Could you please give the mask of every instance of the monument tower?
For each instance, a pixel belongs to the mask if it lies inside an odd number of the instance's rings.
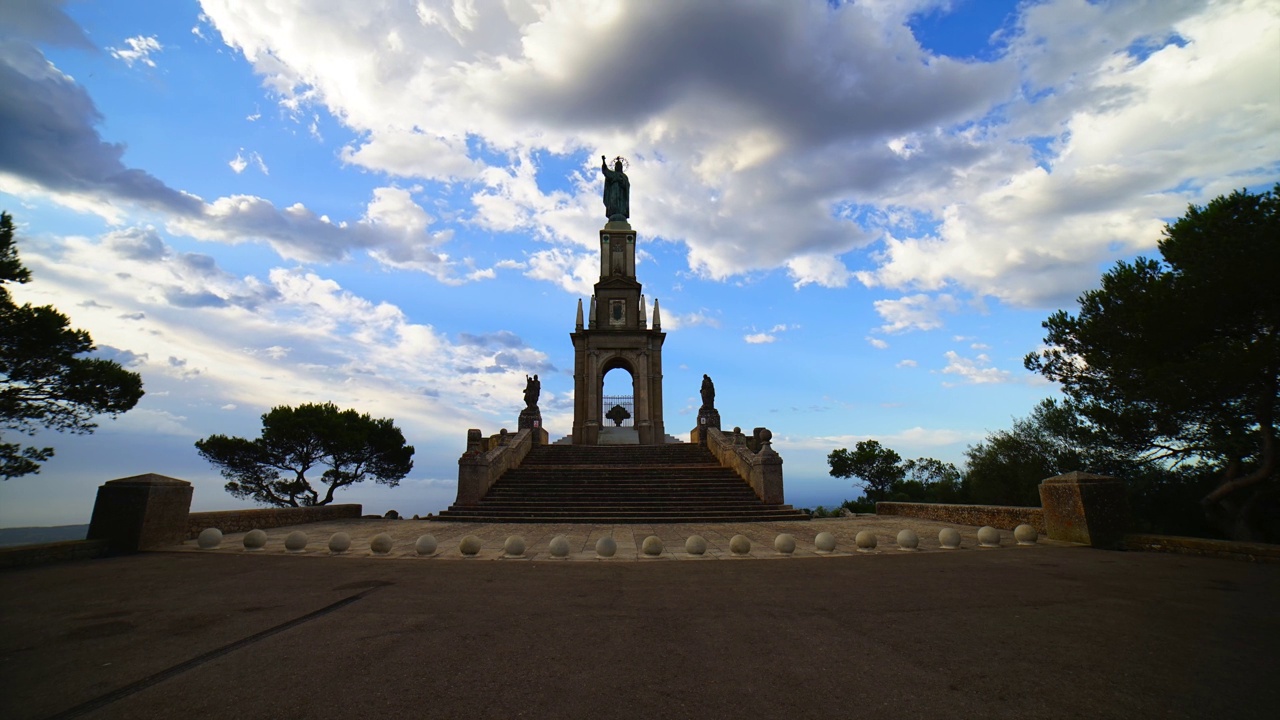
[[[646,317],[646,305],[635,270],[636,233],[629,223],[629,180],[625,173],[626,159],[616,158],[612,170],[603,156],[601,169],[605,177],[604,200],[607,222],[600,231],[600,275],[584,321],[583,302],[579,299],[575,327],[571,337],[575,349],[573,445],[619,444],[662,445],[666,438],[663,416],[661,352],[666,333],[661,332],[659,306],[655,299],[651,328]],[[605,408],[604,376],[612,370],[624,370],[632,379],[631,409],[622,412]],[[620,427],[624,414],[632,421],[631,427]]]

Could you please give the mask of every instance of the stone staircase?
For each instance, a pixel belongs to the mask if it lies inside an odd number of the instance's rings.
[[[452,506],[438,515],[441,520],[482,522],[573,523],[667,523],[807,520],[809,516],[786,505],[763,504],[746,482],[729,469],[722,467],[704,446],[680,443],[655,446],[596,446],[548,445],[532,448],[521,466],[502,475],[476,506]]]

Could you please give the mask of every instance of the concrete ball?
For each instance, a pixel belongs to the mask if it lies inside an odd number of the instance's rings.
[[[337,532],[332,535],[328,542],[328,547],[331,553],[338,554],[345,552],[350,549],[351,543],[350,536],[344,532]]]
[[[661,555],[664,549],[661,539],[654,535],[650,535],[643,540],[642,547],[642,551],[646,556],[655,557]]]
[[[296,553],[304,551],[308,542],[308,538],[305,532],[299,531],[292,531],[286,538],[285,543],[285,547],[288,552]]]
[[[386,555],[392,551],[393,541],[390,535],[386,533],[381,533],[370,539],[370,549],[376,555]]]
[[[505,555],[516,557],[523,556],[526,546],[524,538],[518,535],[513,535],[506,538],[503,549]]]
[[[243,544],[246,550],[258,551],[264,549],[267,539],[267,535],[263,530],[257,529],[247,532],[243,539]]]
[[[793,535],[784,533],[779,535],[775,538],[774,545],[776,551],[783,554],[790,554],[794,552],[796,545],[796,541]]]
[[[878,541],[874,533],[868,530],[864,530],[857,533],[855,537],[855,542],[857,547],[860,552],[869,552],[875,549]]]
[[[430,534],[426,534],[419,537],[415,543],[415,550],[418,555],[423,556],[429,556],[435,554],[438,546],[436,538]]]
[[[685,549],[688,554],[695,555],[704,555],[707,549],[707,541],[701,535],[692,535],[686,540]]]
[[[959,549],[961,544],[961,537],[958,531],[952,528],[945,528],[940,531],[938,536],[940,544],[943,549]]]
[[[598,556],[604,558],[609,558],[614,556],[617,550],[617,544],[612,537],[605,536],[599,539],[596,544],[596,551]]]
[[[752,545],[750,539],[743,535],[739,534],[734,536],[730,541],[730,549],[733,554],[738,555],[745,555],[750,552]]]
[[[482,545],[482,541],[477,537],[473,535],[466,535],[460,542],[458,548],[461,555],[474,557],[480,552]]]
[[[213,549],[218,547],[221,543],[223,539],[223,534],[220,529],[214,528],[206,528],[199,533],[197,540],[198,547],[201,549]]]
[[[999,530],[990,526],[984,526],[977,532],[980,547],[1000,547],[1000,540],[1001,536]]]
[[[815,545],[818,552],[827,553],[833,552],[836,547],[836,538],[832,533],[824,531],[817,534],[815,538]]]
[[[568,539],[562,535],[558,535],[551,540],[549,544],[549,550],[552,557],[561,558],[567,557],[570,551],[570,544]]]
[[[1015,528],[1014,533],[1015,539],[1019,545],[1033,545],[1037,543],[1039,534],[1036,528],[1028,524],[1020,524]]]
[[[897,535],[896,542],[900,550],[917,550],[919,545],[919,538],[916,532],[910,529],[903,529]]]

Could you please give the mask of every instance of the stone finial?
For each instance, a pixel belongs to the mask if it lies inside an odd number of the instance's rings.
[[[583,303],[581,298],[578,298],[575,326],[575,331],[582,331],[584,327]]]
[[[1039,534],[1034,526],[1027,524],[1020,524],[1014,530],[1014,536],[1018,545],[1035,545],[1038,540]]]
[[[262,529],[254,529],[245,534],[243,541],[243,545],[246,550],[253,551],[262,551],[267,541],[267,535]]]
[[[896,542],[900,550],[905,551],[911,551],[918,550],[919,542],[919,538],[916,532],[910,529],[903,529],[896,535]]]
[[[817,534],[814,541],[816,549],[819,553],[830,553],[834,551],[836,547],[836,538],[832,533],[824,531]]]
[[[551,555],[556,558],[566,558],[571,550],[569,540],[563,535],[558,535],[549,542],[549,551]]]
[[[595,547],[597,555],[602,558],[610,558],[615,555],[617,548],[617,542],[611,537],[605,536],[598,539]]]
[[[977,533],[980,547],[1000,547],[1000,534],[999,530],[991,526],[983,526]]]
[[[794,536],[789,534],[784,533],[778,535],[775,539],[774,544],[775,550],[780,553],[788,555],[794,552],[796,546],[796,542]]]
[[[595,328],[597,325],[597,301],[595,295],[590,296],[589,317],[588,323],[590,328]]]
[[[730,550],[735,555],[746,555],[750,553],[752,545],[750,539],[743,535],[739,534],[730,539]]]
[[[415,550],[418,555],[423,556],[428,556],[432,555],[436,552],[438,544],[436,538],[430,534],[419,536],[415,544]]]
[[[467,444],[466,455],[477,454],[481,452],[482,438],[482,432],[478,429],[469,429],[467,432]]]
[[[503,546],[504,554],[509,557],[519,557],[523,556],[526,546],[524,538],[518,535],[512,535],[506,539]]]
[[[662,554],[664,547],[661,539],[654,535],[650,535],[643,540],[642,549],[644,555],[651,557],[656,557]]]
[[[943,528],[939,533],[939,541],[942,549],[959,549],[961,546],[961,537],[958,531],[953,528]]]
[[[685,547],[686,552],[691,555],[695,555],[699,556],[704,555],[707,549],[707,541],[701,535],[692,535],[686,540]]]
[[[223,534],[220,529],[214,528],[207,528],[201,531],[197,539],[197,544],[200,549],[213,549],[218,547],[221,543],[223,538]]]
[[[340,554],[346,552],[351,547],[351,538],[346,532],[335,532],[328,541],[328,548],[331,554]]]
[[[864,530],[857,533],[855,537],[855,543],[859,552],[873,552],[877,546],[877,537],[871,530]]]
[[[655,297],[653,309],[653,327],[652,329],[656,331],[661,329],[659,302]]]
[[[293,531],[286,537],[285,544],[286,551],[293,553],[300,553],[304,551],[308,543],[308,536],[302,531]]]
[[[474,535],[466,535],[460,542],[458,547],[459,551],[463,556],[470,557],[474,557],[479,554],[482,547],[482,543],[481,539]]]
[[[639,324],[641,328],[647,327],[647,304],[644,294],[640,295],[639,320]]]
[[[376,555],[386,555],[391,552],[393,545],[393,540],[389,533],[380,533],[372,538],[370,542],[370,548],[372,553]]]

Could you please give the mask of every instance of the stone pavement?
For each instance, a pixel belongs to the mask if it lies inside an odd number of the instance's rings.
[[[943,527],[954,527],[962,536],[962,552],[976,548],[988,553],[996,548],[979,548],[977,528],[903,517],[866,515],[849,518],[815,520],[807,522],[696,524],[625,524],[615,525],[466,523],[425,520],[348,520],[318,523],[266,530],[268,544],[258,553],[285,553],[285,538],[293,531],[305,532],[309,541],[302,555],[344,557],[371,557],[370,540],[381,532],[391,535],[394,545],[388,557],[442,560],[529,560],[610,562],[670,560],[747,559],[772,559],[877,554],[907,555],[896,546],[897,533],[904,529],[915,530],[920,540],[918,552],[957,552],[941,549],[938,534]],[[200,551],[193,539],[174,549],[196,552],[244,553],[243,533],[226,534],[220,548]],[[349,551],[333,556],[328,549],[329,538],[336,532],[346,532],[352,540]],[[854,543],[858,531],[874,531],[878,546],[873,553],[858,552]],[[504,542],[512,534],[524,538],[527,551],[518,558],[503,555]],[[417,539],[426,533],[436,537],[438,552],[424,558],[414,550]],[[813,538],[824,531],[834,534],[838,543],[833,553],[817,553]],[[466,557],[458,550],[460,540],[473,534],[484,543],[478,556]],[[646,556],[640,549],[645,538],[653,534],[662,539],[665,551],[658,557]],[[570,554],[565,558],[553,558],[547,545],[560,534],[570,540]],[[603,536],[611,536],[618,546],[615,556],[607,559],[596,556],[596,541]],[[796,550],[789,556],[775,551],[774,539],[783,532],[796,538]],[[707,540],[707,552],[701,556],[685,553],[685,541],[695,533]],[[753,548],[746,556],[732,554],[729,548],[730,540],[739,533],[750,539]],[[1012,531],[1002,530],[1001,549],[1035,549],[1016,545]],[[1039,546],[1068,546],[1040,537]]]
[[[339,523],[361,546],[332,559],[323,548],[333,527],[308,526],[317,549],[295,557],[282,551],[283,530],[272,531],[266,552],[188,549],[16,569],[0,573],[0,719],[317,718],[877,718],[1273,718],[1280,703],[1276,649],[1280,644],[1280,565],[1055,545],[977,550],[973,528],[962,528],[967,550],[940,551],[932,523],[915,525],[925,551],[898,552],[890,541],[904,520],[856,519],[698,530],[725,556],[726,539],[739,530],[759,541],[752,557],[771,558],[774,530],[790,531],[799,542],[798,554],[811,553],[813,535],[826,527],[838,534],[843,555],[764,561],[437,561],[413,558],[412,542],[427,527],[441,540],[441,560],[456,552],[456,536],[473,531],[485,538],[484,557],[493,559],[507,534],[522,533],[536,555],[559,528],[450,526],[405,520]],[[576,529],[578,549],[606,529],[637,544],[652,530],[681,549],[687,527]],[[397,537],[396,558],[369,557],[368,537],[386,529]],[[855,532],[874,526],[881,542],[877,555],[849,552]]]

